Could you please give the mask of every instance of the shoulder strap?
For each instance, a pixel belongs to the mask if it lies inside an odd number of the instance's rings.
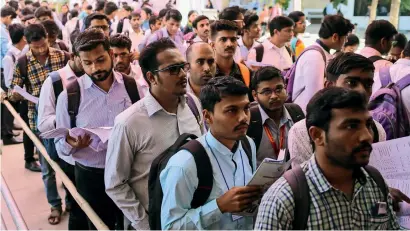
[[[191,111],[195,117],[197,121],[198,125],[200,122],[200,113],[194,100],[192,96],[188,93],[186,94],[187,96],[187,104]]]
[[[396,82],[396,84],[399,88],[401,92],[402,90],[410,85],[410,74],[407,75],[399,80],[399,81]]]
[[[138,90],[138,88],[135,79],[127,75],[121,73],[123,78],[124,84],[127,92],[131,100],[132,104],[140,100],[140,96]]]
[[[67,47],[63,41],[58,41],[58,44],[61,50],[67,52],[69,51]]]
[[[238,65],[243,79],[246,86],[249,87],[250,85],[250,71],[245,65],[241,63],[237,63],[237,65]]]
[[[258,62],[262,62],[264,53],[264,49],[263,44],[261,44],[259,45],[254,48],[256,52],[256,61]]]
[[[27,70],[28,66],[27,64],[28,62],[27,57],[26,55],[22,55],[22,56],[18,58],[17,62],[19,66],[20,75],[22,78],[24,82],[28,77]]]
[[[373,143],[375,143],[379,142],[379,133],[375,122],[373,120],[373,124],[372,122],[371,126],[374,136]]]
[[[291,103],[285,103],[285,107],[289,113],[291,117],[293,122],[295,123],[305,118],[304,112],[303,111],[300,107],[299,105]]]
[[[390,67],[384,67],[386,68],[381,68],[379,72],[379,75],[382,88],[385,88],[388,84],[392,82],[390,72]]]
[[[53,72],[52,71],[49,75],[52,80],[53,87],[55,99],[57,104],[57,99],[60,94],[63,90],[63,86],[61,78],[57,70]]]
[[[76,126],[76,117],[78,114],[80,103],[81,93],[79,84],[77,79],[69,84],[68,84],[67,88],[68,105],[67,107],[68,113],[70,117],[70,124],[71,128],[77,127]]]
[[[383,57],[379,56],[375,55],[377,56],[372,56],[368,58],[372,63],[376,63],[374,62],[381,60],[385,60]]]
[[[198,186],[194,193],[193,198],[191,202],[191,208],[197,208],[205,204],[210,195],[213,185],[213,176],[212,165],[210,161],[209,157],[204,148],[200,142],[196,140],[192,140],[187,143],[180,149],[184,149],[190,152],[193,156],[196,164],[197,170],[198,182]]]
[[[368,165],[367,164],[364,168],[369,175],[370,175],[382,192],[384,196],[384,202],[387,202],[388,192],[389,194],[388,187],[385,182],[384,179],[381,174],[377,169],[372,166]]]
[[[293,225],[292,230],[305,230],[307,227],[307,223],[310,212],[310,197],[309,188],[305,174],[302,169],[299,165],[298,165],[293,168],[285,172],[283,176],[286,180],[290,186],[292,191],[295,203]]]
[[[75,29],[81,30],[80,29],[80,24],[79,26],[80,19],[78,19],[76,24]]]
[[[259,108],[257,104],[255,104],[250,107],[250,109],[251,119],[249,129],[248,127],[247,135],[253,139],[255,143],[256,147],[257,152],[258,151],[262,137],[263,133],[263,127],[262,129],[263,124],[262,123],[262,119],[261,114]]]
[[[252,172],[255,170],[253,166],[252,156],[252,152],[251,145],[247,137],[246,136],[240,140],[241,142],[242,148],[244,149],[245,153],[246,154],[248,158],[249,164],[251,166]]]
[[[64,65],[66,65],[70,59],[70,53],[69,53],[67,49],[67,51],[63,50],[61,51],[64,52]]]
[[[291,58],[293,55],[291,49],[291,48],[286,45],[285,44],[285,49],[286,49],[290,56]]]

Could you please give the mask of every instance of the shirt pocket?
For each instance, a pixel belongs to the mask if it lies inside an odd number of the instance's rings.
[[[376,230],[387,230],[388,228],[389,221],[389,217],[387,214],[386,216],[372,217],[370,218],[369,223],[369,229]]]

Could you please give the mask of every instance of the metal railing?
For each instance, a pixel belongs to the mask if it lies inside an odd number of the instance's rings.
[[[15,201],[13,196],[12,195],[6,182],[4,179],[3,175],[1,175],[1,193],[7,206],[14,223],[16,226],[17,230],[28,230],[27,226]],[[1,217],[2,223],[2,230],[4,226],[5,228],[5,224],[3,218],[4,217]]]
[[[42,143],[38,138],[31,130],[9,102],[3,99],[2,102],[8,109],[14,117],[22,127],[24,131],[31,139],[38,150],[53,169],[59,178],[60,178],[67,189],[71,194],[81,208],[88,217],[95,227],[99,230],[110,230],[99,217],[88,203],[78,192],[74,185],[68,177],[63,171],[57,163],[51,159]],[[23,219],[22,221],[18,221],[19,223],[23,222],[25,226],[25,223]],[[0,94],[4,93],[0,89]],[[4,181],[2,178],[2,185]],[[3,187],[1,187],[1,188],[3,192]],[[20,218],[22,218],[20,213]]]

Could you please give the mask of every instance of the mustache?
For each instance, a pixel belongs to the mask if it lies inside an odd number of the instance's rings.
[[[93,73],[90,75],[95,76],[101,74],[105,74],[109,72],[106,71],[98,71]]]
[[[352,153],[356,153],[360,152],[364,150],[371,152],[372,151],[372,147],[370,143],[366,142],[362,142],[359,146],[355,147],[352,151]]]
[[[234,47],[229,47],[224,50],[226,51],[235,51]]]
[[[246,126],[248,129],[249,125],[249,124],[245,122],[241,123],[234,128],[234,132],[235,131],[239,130],[242,126]]]

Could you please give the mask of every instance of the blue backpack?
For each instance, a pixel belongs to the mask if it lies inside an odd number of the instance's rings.
[[[401,97],[401,91],[405,88],[410,85],[410,73],[395,83],[393,83],[390,74],[390,68],[388,67],[386,68],[380,69],[379,74],[382,87],[370,98],[369,109],[371,112],[373,119],[379,122],[383,127],[386,132],[387,140],[398,138],[410,135],[410,125],[408,116]]]

